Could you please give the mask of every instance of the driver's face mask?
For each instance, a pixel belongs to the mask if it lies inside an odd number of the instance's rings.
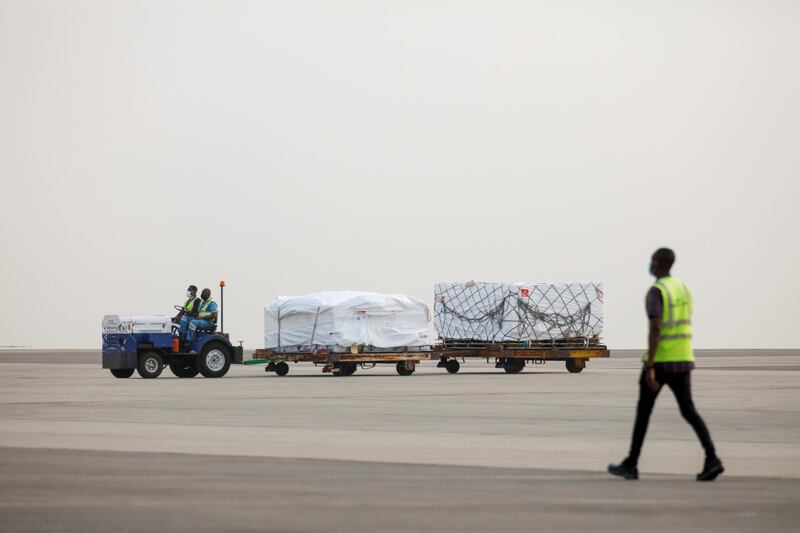
[[[193,294],[191,291],[187,291],[186,293],[186,297],[189,298],[190,298],[194,295]]]

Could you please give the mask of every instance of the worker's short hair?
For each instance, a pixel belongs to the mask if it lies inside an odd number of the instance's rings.
[[[674,263],[675,259],[675,254],[672,249],[666,248],[660,248],[654,253],[654,257],[658,262],[659,266],[663,268],[670,269]]]
[[[198,289],[197,288],[195,285],[190,285],[188,288],[189,291],[192,291],[197,292]]]

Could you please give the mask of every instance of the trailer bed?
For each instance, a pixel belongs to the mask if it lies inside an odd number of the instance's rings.
[[[515,374],[523,370],[526,363],[543,364],[548,361],[565,361],[567,370],[572,373],[582,372],[588,360],[594,358],[608,358],[610,353],[606,345],[600,343],[598,339],[579,339],[559,341],[518,343],[490,343],[467,341],[444,341],[432,348],[432,359],[439,358],[438,367],[444,368],[451,373],[457,373],[460,367],[458,359],[475,358],[485,359],[489,364],[493,358],[496,368],[502,368],[508,373]]]
[[[431,359],[431,351],[360,351],[355,349],[350,352],[333,352],[327,349],[318,349],[308,352],[279,352],[269,349],[259,349],[254,352],[252,361],[247,364],[266,364],[265,372],[274,372],[281,376],[287,375],[289,368],[288,363],[301,363],[310,362],[317,366],[323,366],[322,373],[330,373],[336,376],[343,376],[352,375],[359,366],[363,368],[371,368],[378,364],[394,364],[399,375],[409,375],[413,373],[418,362]]]

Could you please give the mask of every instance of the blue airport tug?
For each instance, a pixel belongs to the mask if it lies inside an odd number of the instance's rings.
[[[196,331],[197,335],[189,345],[179,343],[177,327],[167,315],[105,315],[102,324],[102,367],[109,370],[116,378],[130,378],[136,370],[142,378],[149,379],[158,377],[166,365],[178,378],[190,378],[200,374],[208,378],[224,377],[232,364],[240,364],[244,361],[242,345],[232,346],[227,333],[216,331],[216,324],[212,328]],[[220,302],[220,316],[222,316],[222,296]],[[224,288],[224,282],[220,282],[220,288]]]

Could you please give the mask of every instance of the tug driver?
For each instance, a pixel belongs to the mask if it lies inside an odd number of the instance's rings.
[[[210,289],[204,288],[201,293],[201,299],[196,319],[192,319],[189,323],[188,332],[186,339],[188,343],[194,339],[197,329],[206,329],[214,327],[217,321],[218,307],[211,297],[211,293]]]
[[[197,286],[191,285],[187,288],[186,297],[187,299],[181,310],[175,318],[174,317],[172,322],[179,321],[179,332],[181,336],[185,336],[192,318],[197,317],[200,304],[200,299],[197,295]]]

